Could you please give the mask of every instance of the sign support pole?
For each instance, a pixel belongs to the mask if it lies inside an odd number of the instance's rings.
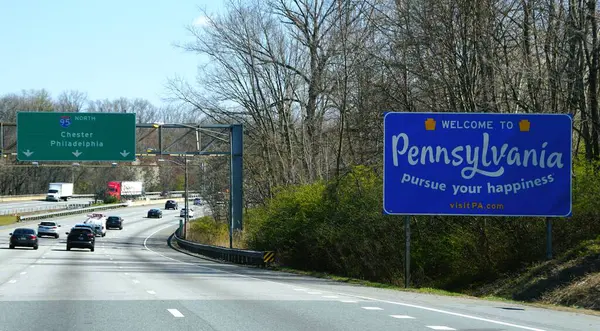
[[[552,218],[548,217],[546,219],[546,258],[547,260],[551,260],[553,259],[552,240]]]
[[[243,199],[243,128],[241,124],[233,124],[230,128],[230,144],[231,148],[230,157],[230,198],[229,200],[230,220],[229,224],[230,248],[233,248],[233,236],[234,230],[242,230],[243,228],[242,222],[243,204],[242,197]]]
[[[405,288],[409,288],[410,284],[410,264],[411,256],[410,252],[411,244],[410,219],[410,215],[406,215],[404,218],[405,238],[405,265],[404,276],[405,284]]]

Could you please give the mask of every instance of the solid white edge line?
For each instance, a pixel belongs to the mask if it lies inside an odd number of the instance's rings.
[[[172,227],[178,225],[176,224],[171,224],[164,226],[155,231],[146,237],[143,243],[144,248],[148,250],[149,251],[168,259],[179,262],[180,263],[188,265],[197,265],[193,263],[184,262],[164,255],[155,251],[154,251],[147,247],[147,240],[155,234],[167,228]],[[208,267],[204,267],[212,270],[217,271],[221,271],[219,270],[213,269]]]
[[[184,315],[176,309],[166,309],[175,317],[184,317]]]
[[[385,300],[362,296],[357,295],[345,294],[346,296],[358,298],[379,302],[386,303],[408,307],[430,311],[444,314],[476,320],[482,321],[495,324],[533,331],[546,331],[546,330],[524,326],[505,322],[489,319],[479,317],[475,316],[452,312],[440,309],[426,307],[424,306]]]
[[[486,322],[494,324],[513,327],[515,328],[533,331],[547,331],[547,330],[524,326],[475,316],[447,311],[445,310],[410,304],[379,299],[363,296],[338,292],[330,292],[342,296],[351,297],[360,299],[392,304],[430,311],[464,318]],[[272,283],[289,287],[296,287],[292,285],[271,280],[267,280],[223,270],[209,267],[204,265],[200,267],[215,271],[229,274],[260,281]],[[155,234],[169,227],[175,226],[178,224],[173,224],[171,225],[167,225],[158,229],[145,238],[144,243],[144,247],[148,250],[165,258],[185,264],[190,265],[196,265],[198,264],[181,261],[164,255],[148,248],[146,244],[147,240]]]

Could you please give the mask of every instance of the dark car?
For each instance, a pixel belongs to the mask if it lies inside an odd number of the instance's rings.
[[[109,229],[113,228],[117,228],[120,230],[122,230],[123,226],[123,219],[119,216],[109,216],[107,219],[106,224],[106,228]]]
[[[178,203],[176,201],[172,200],[167,200],[165,204],[165,210],[171,209],[176,210],[178,209]]]
[[[201,205],[199,206],[203,205],[203,203],[201,199],[199,198],[195,198],[193,202],[194,205]]]
[[[95,235],[92,229],[88,227],[76,227],[71,228],[70,232],[66,232],[67,236],[66,250],[68,251],[72,248],[88,248],[92,252],[94,252],[95,240]]]
[[[30,228],[18,228],[13,231],[15,232],[8,234],[11,236],[10,239],[9,248],[13,249],[16,247],[33,247],[34,251],[38,249],[38,237],[35,230]]]
[[[148,212],[147,217],[150,218],[162,218],[162,211],[158,209],[150,209]]]

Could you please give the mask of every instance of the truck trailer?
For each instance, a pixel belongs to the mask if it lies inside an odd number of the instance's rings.
[[[122,198],[136,198],[144,195],[144,188],[143,182],[135,181],[110,181],[107,185],[107,195],[113,196],[119,200]]]

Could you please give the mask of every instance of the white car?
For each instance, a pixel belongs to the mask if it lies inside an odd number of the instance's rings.
[[[38,237],[45,236],[52,236],[58,239],[59,237],[59,229],[57,229],[61,226],[56,222],[49,221],[45,221],[38,224]]]
[[[99,213],[93,213],[87,215],[88,219],[83,223],[86,224],[92,225],[96,236],[100,236],[103,237],[105,236],[107,231],[106,226],[107,217],[105,214]]]
[[[180,212],[180,217],[186,217],[186,209],[184,208],[182,208]],[[191,208],[189,208],[189,213],[188,217],[194,217],[194,210]]]

